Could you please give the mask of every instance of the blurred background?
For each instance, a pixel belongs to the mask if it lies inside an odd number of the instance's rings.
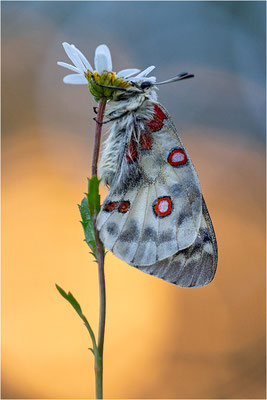
[[[93,357],[87,349],[91,344],[86,330],[76,314],[55,289],[55,283],[72,292],[96,331],[98,323],[98,281],[97,268],[85,244],[77,205],[87,190],[87,181],[90,171],[94,126],[92,108],[95,104],[86,86],[64,85],[62,80],[68,71],[56,65],[57,61],[69,61],[61,45],[63,41],[76,44],[93,64],[95,46],[105,43],[111,48],[114,71],[133,67],[142,69],[154,64],[157,80],[163,80],[185,71],[196,74],[194,79],[160,87],[159,98],[170,112],[195,165],[216,232],[219,250],[218,270],[213,282],[207,288],[183,289],[142,273],[108,254],[106,260],[107,312],[104,370],[104,393],[106,398],[265,398],[265,2],[249,1],[131,2],[3,1],[2,9],[2,262],[2,399],[82,399],[94,397]],[[102,199],[107,193],[106,188],[101,188]]]

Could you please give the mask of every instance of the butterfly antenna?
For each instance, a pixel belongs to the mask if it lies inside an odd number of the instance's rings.
[[[155,86],[168,83],[179,81],[185,79],[192,78],[195,76],[192,74],[190,74],[186,72],[184,73],[182,73],[174,77],[164,81],[160,82],[158,82],[154,83]]]
[[[108,86],[100,84],[97,82],[96,81],[93,75],[92,75],[91,79],[93,79],[94,83],[101,87],[106,88],[118,90],[127,91],[127,89],[119,87],[113,86]]]

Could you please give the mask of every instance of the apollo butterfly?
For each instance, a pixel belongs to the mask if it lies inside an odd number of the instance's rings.
[[[195,287],[207,285],[213,278],[217,267],[217,245],[213,227],[201,190],[198,177],[191,160],[166,109],[157,100],[155,86],[152,82],[132,83],[124,92],[117,90],[107,105],[104,118],[111,123],[110,133],[104,144],[99,168],[101,181],[110,188],[97,219],[97,227],[105,247],[127,263],[145,272],[182,287]],[[181,78],[193,76],[186,74],[180,74]]]

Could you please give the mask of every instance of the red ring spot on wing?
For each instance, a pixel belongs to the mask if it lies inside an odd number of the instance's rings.
[[[118,202],[110,202],[104,206],[103,210],[107,212],[111,212],[113,211],[117,208],[118,204]]]
[[[182,165],[186,163],[188,159],[186,153],[185,155],[185,151],[182,149],[175,149],[171,151],[168,157],[168,163],[173,166],[177,166]]]
[[[128,201],[122,201],[119,206],[118,211],[122,213],[126,213],[130,208],[130,202]]]
[[[141,134],[140,139],[140,144],[142,149],[147,149],[147,150],[151,149],[152,145],[152,138],[150,134],[146,132],[145,132]]]
[[[172,202],[170,197],[168,196],[162,196],[164,197],[159,197],[153,204],[153,210],[156,216],[163,217],[168,216],[172,211]]]
[[[134,162],[137,157],[137,153],[136,144],[132,141],[128,144],[126,152],[126,158],[127,162]]]
[[[163,119],[166,119],[167,117],[158,105],[154,105],[154,118],[146,123],[147,129],[152,132],[153,132],[157,131],[161,129],[163,125]]]

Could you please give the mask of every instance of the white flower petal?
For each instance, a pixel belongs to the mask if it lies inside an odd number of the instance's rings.
[[[88,84],[88,82],[84,75],[80,74],[72,74],[65,76],[63,79],[64,83],[69,84]]]
[[[152,76],[153,77],[140,77],[136,76],[138,77],[127,78],[127,80],[133,82],[148,81],[154,83],[156,82],[156,77]]]
[[[95,69],[100,75],[104,70],[108,71],[112,71],[112,62],[111,55],[109,49],[106,45],[102,44],[97,47],[95,51],[95,56],[94,61]]]
[[[76,67],[77,67],[80,72],[85,72],[86,70],[78,55],[77,56],[76,48],[65,42],[62,44],[68,56]]]
[[[151,66],[147,68],[146,69],[136,76],[136,77],[141,78],[147,76],[155,67],[156,66]]]
[[[81,71],[77,70],[79,69],[71,65],[64,62],[57,62],[58,65],[66,68],[70,70],[74,71],[78,73]]]
[[[76,74],[71,74],[64,77],[63,81],[68,84],[88,84],[87,80],[84,75],[84,72],[90,71],[93,72],[93,69],[90,63],[79,49],[74,46],[64,41],[63,46],[69,58],[73,62],[74,66],[63,62],[58,62],[58,66],[59,65],[72,71],[76,72]],[[112,62],[111,55],[109,49],[106,45],[102,44],[97,47],[95,53],[95,69],[100,75],[104,70],[112,72]],[[125,78],[126,80],[134,82],[147,81],[155,83],[156,81],[156,77],[146,77],[156,66],[151,66],[142,71],[141,73],[139,69],[125,69],[118,72],[117,75],[118,78]],[[137,75],[133,77],[131,76],[137,74]]]
[[[126,78],[131,76],[141,71],[138,69],[125,69],[120,71],[119,71],[116,76],[118,77],[122,77]]]
[[[80,59],[84,65],[86,69],[91,71],[92,73],[93,71],[93,69],[91,65],[84,55],[83,54],[79,49],[75,47],[76,46],[72,44],[71,46],[74,48],[75,48],[77,54],[80,58]]]

